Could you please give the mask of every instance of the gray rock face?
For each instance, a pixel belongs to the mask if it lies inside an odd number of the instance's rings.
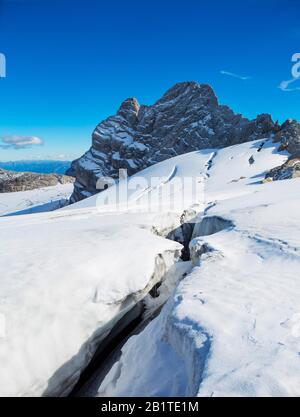
[[[300,154],[299,157],[295,156],[290,157],[287,162],[282,165],[271,170],[266,174],[266,180],[273,180],[273,181],[289,179],[298,178],[300,177]]]
[[[11,171],[0,169],[0,193],[22,191],[31,190],[39,188],[61,184],[71,183],[75,181],[74,178],[65,175],[55,174],[39,174],[28,172],[19,172]]]
[[[281,128],[277,133],[274,138],[274,142],[281,142],[280,150],[287,150],[291,155],[300,154],[300,125],[297,121],[293,120],[287,120],[281,127]]]
[[[96,184],[98,179],[108,176],[118,179],[119,169],[127,169],[129,176],[151,165],[174,156],[196,150],[208,148],[219,148],[278,134],[280,126],[273,122],[270,115],[264,114],[251,121],[239,114],[235,114],[229,107],[219,104],[216,95],[210,86],[193,82],[185,82],[176,85],[165,93],[165,95],[152,106],[139,105],[136,99],[132,98],[124,101],[116,115],[108,118],[97,126],[92,135],[92,146],[82,157],[72,163],[71,174],[77,176],[71,202],[75,202],[97,193]]]
[[[274,137],[274,142],[281,142],[279,150],[283,151],[284,150],[288,151],[291,155],[287,162],[282,165],[271,170],[266,174],[265,179],[266,182],[271,181],[275,181],[279,180],[290,179],[300,177],[300,125],[297,121],[293,120],[287,120],[281,127]]]

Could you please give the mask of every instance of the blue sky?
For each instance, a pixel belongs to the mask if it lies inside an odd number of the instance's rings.
[[[6,55],[7,78],[0,78],[1,109],[0,114],[0,160],[38,158],[55,158],[71,159],[81,155],[90,146],[92,129],[104,118],[115,113],[121,102],[127,97],[136,96],[141,103],[151,104],[176,82],[190,80],[212,84],[221,103],[230,105],[234,110],[251,118],[262,112],[269,112],[276,119],[294,118],[300,120],[300,79],[286,88],[289,92],[278,88],[282,81],[291,79],[292,55],[300,51],[300,5],[298,0],[249,0],[241,1],[159,0],[144,1],[98,0],[0,0],[0,52]]]

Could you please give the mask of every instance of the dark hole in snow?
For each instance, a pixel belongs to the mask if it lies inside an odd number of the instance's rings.
[[[105,373],[105,364],[109,357],[114,353],[115,349],[121,350],[121,348],[131,335],[135,333],[136,330],[143,320],[143,316],[144,306],[142,302],[140,302],[119,321],[111,331],[104,341],[102,341],[89,364],[82,373],[79,380],[69,395],[71,397],[85,396],[90,391],[94,391],[93,387],[95,384],[95,392],[90,393],[96,395],[97,389],[98,378],[95,380],[99,374],[98,371],[103,368],[103,373]],[[89,388],[84,387],[88,384]]]
[[[190,259],[190,255],[189,244],[192,238],[193,232],[195,225],[195,223],[183,223],[183,224],[169,233],[166,237],[166,238],[177,242],[183,245],[183,247],[181,255],[181,260],[185,261],[189,261]]]
[[[158,298],[159,296],[158,288],[159,289],[161,285],[161,283],[157,283],[150,291],[149,293],[152,298]]]
[[[72,397],[96,395],[97,389],[100,385],[101,380],[105,377],[113,362],[117,362],[122,347],[131,336],[138,333],[160,312],[159,308],[148,320],[143,319],[144,307],[143,301],[141,301],[118,322],[106,338],[101,343],[89,364],[83,371],[78,382],[69,395]],[[192,237],[195,223],[184,223],[164,237],[168,239],[176,241],[183,245],[181,260],[186,261],[190,260],[189,244]],[[163,282],[159,282],[148,292],[152,298],[156,298],[160,296],[159,289]]]
[[[112,364],[118,360],[121,354],[121,349],[126,342],[132,335],[140,333],[153,318],[159,314],[161,307],[156,311],[149,318],[145,319],[144,314],[145,309],[143,299],[119,321],[98,347],[96,352],[89,364],[83,371],[79,380],[69,396],[73,397],[88,396],[96,396],[98,388],[105,377],[111,368]],[[192,239],[197,236],[205,236],[220,232],[221,231],[233,227],[233,223],[218,216],[211,216],[202,218],[201,223],[184,223],[167,234],[166,238],[181,243],[183,246],[181,257],[182,261],[190,261],[190,252],[189,245]],[[148,293],[153,298],[159,297],[159,289],[162,283],[158,282]],[[204,244],[203,253],[209,250]]]

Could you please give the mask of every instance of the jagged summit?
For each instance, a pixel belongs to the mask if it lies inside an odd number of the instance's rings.
[[[187,96],[189,99],[194,104],[204,105],[203,104],[214,106],[218,106],[218,100],[211,86],[207,84],[200,84],[196,82],[184,82],[180,83],[177,83],[166,92],[161,99],[156,102],[156,105],[164,104],[164,103],[178,100],[179,101],[185,101]]]
[[[296,153],[300,152],[300,124],[295,120],[289,119],[284,123],[283,123],[279,132],[275,136],[274,141],[282,143],[281,148],[282,150],[285,149],[292,155]]]
[[[265,137],[275,136],[275,140],[289,143],[286,147],[294,151],[300,143],[300,125],[294,121],[287,121],[282,127],[273,121],[270,115],[266,114],[259,115],[256,119],[250,120],[234,112],[227,106],[219,104],[215,93],[211,86],[190,81],[176,84],[165,93],[160,99],[150,106],[140,105],[136,98],[129,98],[122,103],[116,115],[110,117],[99,124],[94,131],[92,137],[92,147],[80,158],[73,162],[70,173],[76,177],[74,192],[71,198],[72,203],[97,193],[96,184],[98,179],[104,176],[117,177],[120,168],[128,169],[128,174],[131,175],[151,165],[169,158],[192,151],[208,148],[221,148]]]

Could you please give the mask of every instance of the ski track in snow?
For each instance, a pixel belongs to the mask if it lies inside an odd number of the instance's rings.
[[[172,169],[170,173],[166,178],[162,178],[159,182],[155,187],[151,187],[151,186],[146,189],[143,190],[134,200],[134,202],[138,202],[141,198],[150,193],[157,190],[165,185],[171,181],[176,175],[177,170],[177,166],[175,165]]]

